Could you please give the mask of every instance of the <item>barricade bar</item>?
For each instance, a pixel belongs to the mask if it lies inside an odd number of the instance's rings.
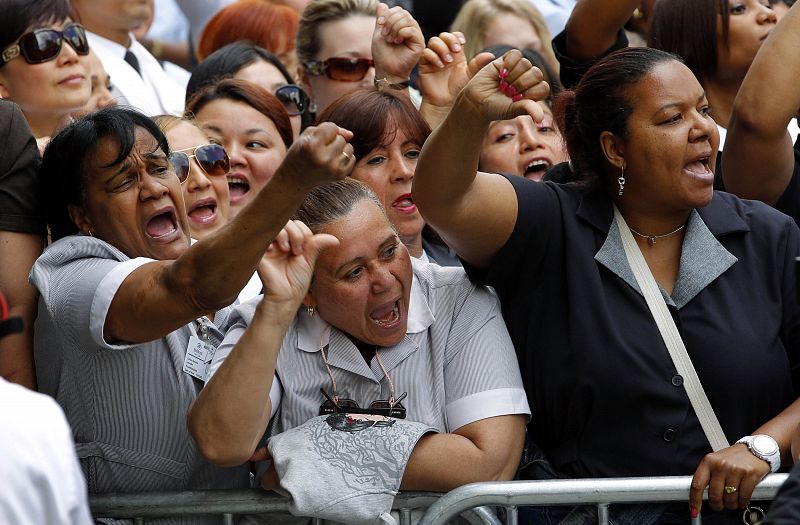
[[[449,520],[475,506],[492,505],[511,507],[534,505],[593,505],[668,502],[688,502],[692,476],[670,477],[580,479],[533,481],[487,482],[469,484],[451,491],[432,504],[418,525],[444,525]],[[766,477],[754,490],[752,500],[767,500],[772,499],[789,474],[773,474]]]
[[[288,514],[288,500],[274,492],[269,492],[259,489],[239,489],[237,490],[207,490],[175,492],[129,493],[117,493],[97,495],[90,495],[89,501],[92,514],[95,518],[115,518],[124,519],[186,516],[193,515],[252,514],[277,512]],[[441,494],[435,493],[410,492],[397,494],[392,507],[397,510],[425,508],[437,501]]]

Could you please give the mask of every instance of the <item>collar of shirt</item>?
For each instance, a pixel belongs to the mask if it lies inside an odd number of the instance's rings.
[[[320,315],[308,316],[301,307],[297,323],[297,348],[307,352],[316,352],[329,343],[331,335],[331,326]],[[428,329],[435,319],[415,274],[413,277],[409,303],[407,328],[406,335],[420,333]]]
[[[688,221],[682,249],[679,271],[671,296],[662,289],[662,294],[668,304],[680,309],[725,271],[739,260],[721,244],[718,238],[735,233],[750,232],[749,227],[732,206],[715,195],[705,208],[693,210]],[[595,256],[596,260],[641,294],[640,290],[625,255],[619,231],[613,219],[613,211],[610,200],[600,191],[587,194],[583,197],[576,214],[597,229],[607,234],[605,241]]]

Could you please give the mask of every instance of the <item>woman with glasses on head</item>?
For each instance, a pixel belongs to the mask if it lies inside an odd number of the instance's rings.
[[[186,112],[195,118],[197,124],[209,138],[210,142],[223,145],[230,159],[230,171],[227,176],[230,194],[231,213],[235,216],[272,177],[292,143],[292,131],[287,112],[277,98],[259,86],[243,80],[226,79],[198,91],[187,104]]]
[[[13,101],[19,105],[37,139],[48,137],[69,121],[71,112],[84,106],[89,99],[91,92],[87,55],[90,51],[84,28],[70,20],[70,5],[68,0],[9,0],[0,3],[0,97]]]
[[[418,24],[410,14],[399,6],[389,9],[386,5],[373,0],[321,0],[310,3],[302,12],[297,37],[296,52],[299,63],[298,76],[301,84],[312,99],[314,112],[322,112],[336,99],[359,88],[372,86],[374,82],[398,90],[405,90],[409,84],[409,77],[425,46],[423,36]]]
[[[53,396],[63,407],[74,432],[78,452],[91,493],[243,487],[249,483],[248,469],[219,470],[202,461],[186,431],[185,416],[205,377],[205,354],[221,341],[232,302],[253,273],[264,252],[307,193],[315,185],[345,176],[352,167],[352,149],[346,141],[350,133],[331,124],[309,129],[273,177],[267,189],[253,196],[252,203],[222,228],[190,246],[189,225],[180,180],[187,172],[176,173],[171,164],[166,138],[151,119],[129,108],[109,108],[85,116],[54,136],[43,158],[41,171],[47,220],[54,241],[35,263],[31,280],[41,293],[34,345],[40,390]],[[186,519],[180,523],[206,523],[214,520]]]
[[[180,179],[187,215],[190,236],[195,239],[202,239],[218,230],[228,223],[230,216],[229,190],[226,176],[230,168],[230,161],[223,147],[219,144],[210,143],[206,135],[190,120],[170,115],[161,115],[152,118],[166,136],[171,149],[170,160]]]
[[[469,482],[513,478],[519,462],[528,410],[514,353],[495,298],[488,289],[470,283],[462,269],[445,268],[412,259],[389,220],[379,199],[366,185],[352,178],[314,189],[267,253],[259,268],[266,295],[237,307],[234,322],[213,360],[211,378],[189,412],[188,425],[203,455],[215,464],[234,467],[250,459],[267,428],[270,436],[300,425],[317,415],[336,413],[373,414],[424,423],[440,432],[424,436],[414,449],[403,477],[402,489],[444,491]],[[267,489],[275,485],[270,470],[261,481]]]
[[[310,100],[304,90],[297,85],[287,69],[275,55],[257,45],[247,42],[237,42],[227,45],[213,52],[194,68],[186,90],[187,103],[199,90],[226,78],[234,78],[251,82],[273,93],[284,106],[290,118],[294,138],[304,129],[313,122],[311,113],[308,109]]]

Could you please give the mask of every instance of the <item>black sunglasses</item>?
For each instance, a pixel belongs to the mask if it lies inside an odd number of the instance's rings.
[[[85,30],[80,24],[72,23],[64,27],[62,31],[46,28],[34,30],[24,34],[18,39],[16,43],[6,48],[0,57],[3,65],[20,55],[30,64],[44,63],[57,57],[61,50],[62,44],[64,40],[80,55],[87,55],[90,50]]]
[[[406,408],[400,403],[408,394],[403,392],[396,400],[377,400],[372,402],[368,408],[360,408],[356,401],[346,398],[339,398],[335,400],[322,388],[320,390],[326,400],[321,404],[318,415],[328,415],[336,413],[363,414],[379,415],[401,419],[406,419]]]
[[[308,96],[302,88],[294,84],[289,84],[279,87],[275,92],[275,96],[284,106],[290,116],[302,115],[305,112],[308,105]]]
[[[230,169],[230,160],[223,146],[213,143],[172,151],[169,156],[169,160],[173,166],[182,184],[187,179],[190,169],[190,159],[194,158],[205,173],[211,176],[221,176],[227,174]],[[185,152],[191,152],[189,155]]]
[[[323,61],[310,60],[303,65],[311,74],[319,76],[324,74],[328,78],[334,80],[355,82],[363,80],[370,68],[374,66],[374,60],[365,58],[333,57]]]

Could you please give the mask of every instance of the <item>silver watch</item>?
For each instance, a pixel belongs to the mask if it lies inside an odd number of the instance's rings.
[[[760,434],[762,435],[746,436],[735,442],[746,444],[750,452],[755,456],[765,461],[769,464],[771,472],[774,473],[778,471],[781,465],[780,453],[780,449],[775,439],[768,435]]]

